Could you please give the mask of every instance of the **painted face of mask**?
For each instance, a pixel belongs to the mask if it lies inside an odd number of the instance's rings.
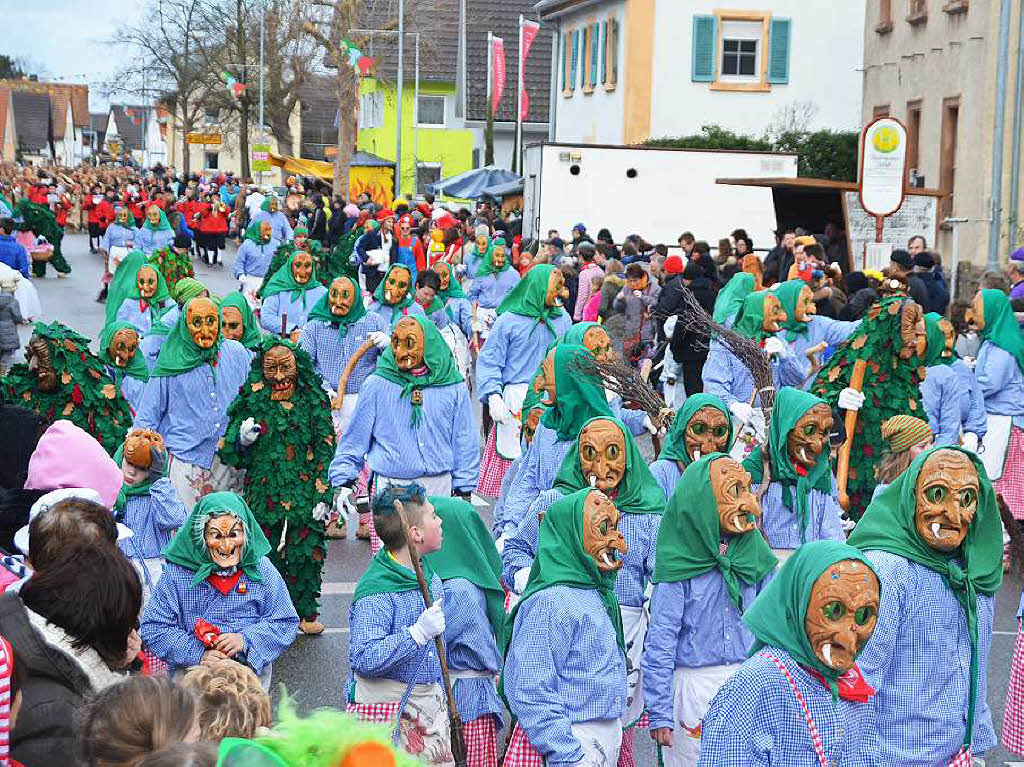
[[[592,352],[594,356],[598,361],[612,362],[618,357],[607,333],[601,326],[595,326],[590,328],[584,333],[582,341],[583,345]]]
[[[974,297],[970,306],[965,313],[965,317],[968,327],[978,332],[984,330],[985,326],[984,301],[982,292],[979,290]]]
[[[962,544],[977,511],[979,492],[979,482],[976,470],[971,460],[963,453],[953,450],[940,450],[931,454],[924,463],[918,478],[916,493],[915,525],[921,537],[927,545],[939,551],[948,553],[956,550]]]
[[[260,223],[260,227],[259,229],[261,240],[265,243],[270,241],[272,233],[272,227],[268,221],[264,221]]]
[[[703,455],[707,455],[713,452],[724,452],[728,449],[729,419],[722,411],[713,407],[702,407],[696,411],[687,424],[684,433],[684,441],[687,453],[694,462]]]
[[[600,419],[587,424],[582,430],[579,437],[579,462],[582,473],[590,485],[607,494],[613,494],[626,473],[626,447],[624,435],[613,422],[604,419]]]
[[[186,311],[186,326],[196,345],[203,349],[209,349],[215,344],[219,331],[219,319],[217,309],[212,300],[208,298],[196,298],[190,302]]]
[[[268,209],[270,213],[276,213],[279,209],[279,203],[277,198],[271,197],[268,204]]]
[[[491,258],[494,270],[503,270],[507,262],[507,254],[505,246],[498,246],[494,247]]]
[[[822,453],[829,446],[829,437],[833,423],[833,416],[827,404],[819,403],[803,414],[787,437],[787,448],[790,461],[796,466],[801,466],[809,472],[815,467]]]
[[[281,401],[290,400],[295,391],[298,373],[297,364],[293,350],[285,346],[279,345],[271,348],[265,353],[262,364],[264,378],[270,386],[272,401]]]
[[[559,269],[554,269],[549,277],[547,290],[545,296],[545,306],[550,307],[557,306],[561,306],[563,301],[569,297],[569,292],[565,286],[565,277]]]
[[[48,393],[56,391],[58,387],[58,379],[53,365],[50,346],[45,339],[37,335],[32,335],[26,347],[26,359],[29,369],[34,371],[38,380],[38,387],[41,392]]]
[[[475,242],[477,250],[482,253],[486,251],[488,247],[489,243],[489,238],[485,235],[475,237]]]
[[[296,251],[305,251],[308,244],[308,236],[304,234],[296,234],[293,239],[294,246]]]
[[[646,289],[649,283],[647,275],[643,274],[642,276],[635,278],[627,278],[627,287],[632,291],[642,291]]]
[[[247,542],[243,523],[240,519],[229,514],[212,517],[206,524],[204,530],[204,538],[211,560],[217,568],[223,570],[237,567],[241,561]]]
[[[909,359],[915,356],[923,356],[926,345],[925,328],[922,309],[919,305],[911,301],[906,301],[901,307],[901,336],[903,343],[903,347],[898,355],[903,359]]]
[[[441,290],[446,290],[450,287],[451,275],[450,266],[445,262],[438,261],[430,268],[438,275],[440,282]]]
[[[816,657],[825,665],[842,672],[849,671],[854,665],[857,657],[869,639],[876,625],[880,596],[880,587],[877,577],[864,563],[854,560],[843,560],[828,567],[814,583],[807,607],[804,628]]]
[[[812,292],[809,288],[805,287],[801,289],[795,308],[794,317],[798,322],[808,322],[812,316],[816,315],[817,311]]]
[[[137,273],[136,280],[137,286],[140,296],[144,299],[150,299],[156,294],[158,287],[158,278],[155,270],[150,267],[142,267]]]
[[[941,354],[942,358],[952,358],[955,341],[955,331],[950,321],[944,318],[938,321],[937,325],[943,335],[944,343],[944,348]]]
[[[166,454],[162,438],[159,433],[148,429],[135,429],[126,438],[123,451],[122,468],[126,484],[137,485],[147,480],[152,469],[161,474],[166,463]]]
[[[526,446],[531,444],[537,428],[544,411],[542,407],[534,407],[528,414],[523,424],[522,436]]]
[[[416,320],[408,317],[399,321],[392,330],[391,348],[398,368],[405,372],[411,372],[423,366],[424,362],[424,350],[425,342],[422,328]]]
[[[752,274],[754,278],[754,291],[760,291],[763,287],[763,271],[760,259],[756,254],[743,255],[742,262],[742,271]]]
[[[126,228],[130,226],[129,222],[131,218],[131,212],[127,208],[123,208],[118,211],[117,216],[117,221],[119,225]]]
[[[409,271],[403,268],[396,268],[391,270],[385,281],[385,288],[384,292],[386,301],[389,305],[394,305],[402,301],[408,292],[411,280],[411,276]]]
[[[352,281],[346,277],[338,277],[331,284],[329,296],[329,301],[331,313],[335,316],[347,316],[353,307],[355,300],[355,290]]]
[[[584,550],[595,560],[598,570],[604,573],[615,572],[623,566],[622,556],[627,553],[628,547],[617,527],[620,515],[611,499],[600,490],[592,490],[587,496],[583,506],[581,525],[581,541]]]
[[[542,403],[547,406],[552,406],[555,402],[557,394],[555,367],[555,351],[551,350],[544,359],[541,366],[542,372],[542,379],[540,380],[539,387],[535,386],[536,391],[542,394]]]
[[[154,226],[158,225],[161,220],[160,210],[154,206],[149,209],[147,213],[147,219],[150,224]]]
[[[224,338],[241,342],[245,334],[245,327],[243,313],[238,309],[231,306],[227,306],[221,308],[221,332]]]
[[[307,253],[299,252],[294,255],[292,261],[292,271],[295,281],[300,284],[306,284],[312,276],[313,270],[313,261],[311,256]]]
[[[717,504],[720,535],[739,535],[755,529],[762,515],[762,509],[756,497],[750,490],[751,476],[741,465],[731,458],[718,458],[710,463],[710,477],[712,490]]]
[[[784,322],[788,319],[777,296],[769,292],[765,293],[763,309],[764,315],[763,323],[762,327],[765,332],[771,333],[775,333],[781,330],[783,321]]]
[[[108,350],[108,356],[116,367],[125,368],[134,357],[139,343],[138,333],[133,328],[121,328],[113,334]]]

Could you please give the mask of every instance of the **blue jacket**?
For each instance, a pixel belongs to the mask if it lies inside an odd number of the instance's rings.
[[[28,253],[24,246],[17,242],[14,235],[0,235],[0,262],[1,262],[22,273],[26,278],[30,276],[30,263]]]

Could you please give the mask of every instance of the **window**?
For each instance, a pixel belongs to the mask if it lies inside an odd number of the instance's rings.
[[[219,123],[220,110],[219,107],[206,106],[204,112],[203,123],[206,125],[211,125]]]
[[[472,151],[472,164],[474,169],[482,167],[481,158],[481,149],[475,147]]]
[[[217,170],[219,162],[219,152],[210,152],[208,151],[204,153],[204,169],[209,170]]]
[[[911,186],[915,185],[919,172],[919,148],[921,117],[921,102],[917,100],[908,102],[907,107],[906,127],[907,133],[907,157],[908,179]]]
[[[756,37],[745,38],[741,37],[723,38],[722,45],[721,74],[723,80],[727,78],[759,79],[757,71],[758,55],[758,41]],[[758,37],[760,36],[760,28],[751,30],[740,30],[739,33],[750,31]]]
[[[916,24],[923,23],[927,18],[927,0],[908,0],[908,13],[906,21],[911,24]]]
[[[891,0],[879,0],[879,20],[874,30],[879,34],[884,34],[889,32],[893,29],[892,16]]]
[[[617,82],[618,52],[618,20],[613,17],[602,23],[601,28],[602,32],[601,81],[606,90],[613,90]]]
[[[432,95],[420,95],[417,104],[417,124],[421,126],[443,127],[445,124],[445,97]]]
[[[358,127],[360,130],[379,128],[383,123],[383,102],[382,95],[378,93],[368,93],[360,96],[359,104]]]
[[[791,31],[791,20],[787,18],[772,18],[769,13],[760,11],[716,11],[715,15],[694,15],[693,21],[692,60],[691,81],[708,82],[711,90],[770,91],[772,85],[789,83],[789,55]]]
[[[939,212],[940,220],[953,215],[955,207],[955,189],[956,155],[959,103],[959,97],[943,99],[940,150],[940,188],[947,196],[940,199]]]
[[[441,163],[417,163],[417,193],[422,194],[426,193],[426,185],[438,182],[441,178]]]
[[[872,118],[884,117],[889,116],[890,112],[890,107],[887,103],[886,105],[881,105],[873,107]]]

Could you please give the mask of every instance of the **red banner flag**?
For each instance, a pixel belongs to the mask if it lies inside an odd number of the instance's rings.
[[[492,37],[490,54],[491,60],[492,86],[491,109],[492,115],[496,114],[498,105],[502,97],[506,82],[505,50],[502,38]]]
[[[522,26],[522,49],[520,53],[519,71],[522,83],[521,118],[524,122],[527,117],[529,101],[528,94],[525,82],[525,69],[526,63],[531,47],[539,32],[540,25],[537,21],[524,20]]]

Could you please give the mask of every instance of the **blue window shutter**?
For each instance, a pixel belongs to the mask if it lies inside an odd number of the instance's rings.
[[[563,32],[561,36],[562,51],[561,62],[561,90],[566,91],[568,84],[568,79],[567,75],[568,71],[568,57],[569,53],[568,38],[568,32]]]
[[[597,84],[597,74],[599,58],[600,25],[595,22],[591,27],[591,52],[590,81],[590,85],[593,86]]]
[[[771,18],[769,25],[767,81],[772,84],[784,84],[789,82],[789,58],[791,31],[791,20],[787,18]]]
[[[692,67],[691,78],[693,82],[714,82],[715,72],[716,48],[716,20],[714,16],[708,15],[693,15]]]
[[[607,37],[607,20],[601,23],[601,74],[600,81],[603,85],[607,83],[608,60]]]
[[[585,46],[587,32],[582,28],[576,31],[579,39],[578,49],[579,55],[579,85],[581,89],[586,85],[586,63],[584,58],[586,53]]]
[[[579,48],[580,38],[580,30],[576,30],[572,32],[573,38],[571,56],[571,73],[569,89],[574,91],[576,83],[578,56],[577,53]]]

